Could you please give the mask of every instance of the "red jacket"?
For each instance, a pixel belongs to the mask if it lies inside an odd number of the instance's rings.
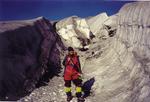
[[[64,75],[64,80],[72,80],[77,79],[80,75],[80,73],[82,73],[80,65],[79,56],[76,55],[76,54],[73,56],[67,55],[63,61],[63,65],[65,66]]]

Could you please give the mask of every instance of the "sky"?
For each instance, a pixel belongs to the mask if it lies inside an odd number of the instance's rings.
[[[59,20],[69,16],[76,15],[80,17],[85,17],[94,16],[100,13],[105,12],[110,16],[118,12],[122,6],[126,3],[130,2],[132,1],[124,1],[102,0],[0,0],[0,21],[15,20],[21,20],[32,19],[41,16],[43,16],[50,20]]]

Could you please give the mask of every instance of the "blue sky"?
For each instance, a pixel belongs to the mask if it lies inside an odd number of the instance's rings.
[[[18,20],[31,19],[36,17],[43,16],[51,20],[56,20],[64,18],[69,16],[76,15],[80,17],[83,17],[94,16],[100,13],[105,12],[109,15],[112,15],[118,12],[121,7],[126,3],[130,2],[132,1],[114,1],[106,0],[108,1],[100,0],[0,0],[0,21],[5,20]]]

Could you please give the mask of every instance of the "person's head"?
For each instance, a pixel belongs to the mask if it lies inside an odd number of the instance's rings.
[[[68,47],[68,51],[69,55],[74,55],[74,49],[72,47]]]

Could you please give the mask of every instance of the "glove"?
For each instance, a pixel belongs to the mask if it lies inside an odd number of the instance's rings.
[[[84,75],[81,73],[80,72],[79,77],[80,79],[84,79]]]

